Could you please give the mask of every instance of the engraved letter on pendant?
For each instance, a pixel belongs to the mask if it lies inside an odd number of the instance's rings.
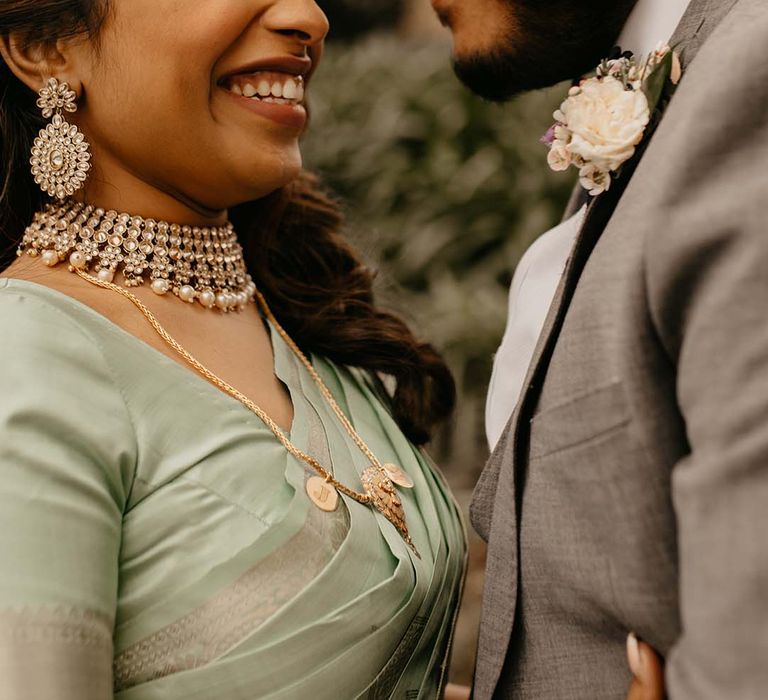
[[[327,512],[332,512],[336,510],[339,498],[338,493],[332,484],[327,483],[324,479],[318,476],[314,476],[309,479],[306,484],[307,493],[314,504],[320,509]]]

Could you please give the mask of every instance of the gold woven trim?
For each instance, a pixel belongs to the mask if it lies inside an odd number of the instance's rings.
[[[5,609],[0,610],[0,643],[16,642],[33,643],[51,643],[74,644],[85,646],[97,646],[112,645],[113,620],[106,615],[94,611],[69,607],[40,607],[26,606],[22,608]]]

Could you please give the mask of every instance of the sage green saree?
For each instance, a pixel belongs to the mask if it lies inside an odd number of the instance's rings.
[[[465,564],[465,538],[460,516],[441,477],[402,434],[362,374],[313,357],[313,363],[365,441],[382,461],[400,464],[415,481],[415,489],[401,492],[411,535],[423,558],[416,558],[391,524],[374,510],[343,497],[338,510],[328,514],[315,507],[304,492],[308,469],[289,455],[253,413],[205,381],[71,298],[35,284],[0,278],[0,696],[5,700],[93,700],[112,697],[122,700],[437,698],[442,690]],[[359,490],[359,475],[368,465],[330,410],[305,370],[274,331],[275,372],[289,389],[296,412],[290,440],[332,468],[339,480]]]

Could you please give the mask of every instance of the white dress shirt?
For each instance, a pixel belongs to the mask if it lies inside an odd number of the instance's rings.
[[[586,214],[586,206],[573,217],[540,237],[525,254],[516,271],[510,292],[507,329],[496,357],[486,408],[486,429],[489,446],[493,450],[498,442],[518,402],[533,354],[567,261]],[[624,50],[630,50],[639,55],[646,55],[672,36],[689,4],[689,0],[638,0],[617,43]]]

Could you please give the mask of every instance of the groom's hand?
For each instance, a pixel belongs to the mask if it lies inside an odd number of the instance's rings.
[[[637,639],[632,633],[627,639],[627,648],[628,660],[634,679],[627,700],[665,700],[665,682],[663,666],[660,658],[651,647]]]
[[[452,684],[448,684],[445,691],[444,700],[469,700],[471,691],[469,687]]]

